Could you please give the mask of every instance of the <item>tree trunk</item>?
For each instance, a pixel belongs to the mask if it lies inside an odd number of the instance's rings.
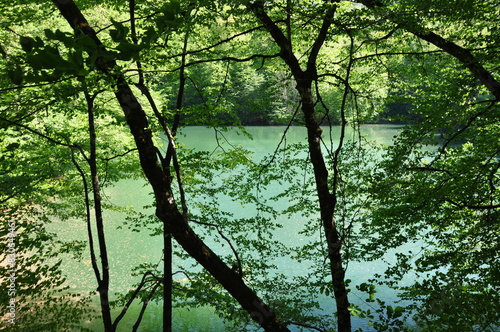
[[[330,193],[329,184],[329,173],[326,166],[321,148],[321,142],[322,130],[314,115],[314,102],[311,90],[312,80],[302,79],[297,81],[297,88],[301,96],[302,108],[307,129],[309,151],[311,162],[313,166],[317,191],[320,207],[320,215],[328,250],[328,256],[330,264],[330,270],[337,310],[338,319],[337,320],[339,332],[351,332],[351,319],[349,309],[348,293],[344,283],[345,275],[345,271],[343,267],[341,252],[341,239],[336,227],[334,216],[334,212],[336,204],[336,193]]]
[[[90,156],[87,160],[90,168],[92,183],[92,189],[94,200],[94,210],[101,264],[102,276],[98,280],[98,286],[97,291],[99,292],[102,316],[105,332],[111,332],[115,330],[112,321],[111,314],[111,310],[109,302],[109,266],[107,248],[105,238],[104,224],[102,212],[102,203],[100,191],[100,185],[97,168],[96,142],[97,136],[95,130],[94,113],[93,98],[85,92],[88,106],[88,116],[90,143]]]
[[[164,286],[163,295],[163,332],[172,332],[172,321],[173,317],[172,312],[172,302],[173,298],[172,294],[173,286],[172,273],[173,275],[172,264],[172,239],[170,233],[164,232],[163,236],[164,240],[164,277],[163,288]]]

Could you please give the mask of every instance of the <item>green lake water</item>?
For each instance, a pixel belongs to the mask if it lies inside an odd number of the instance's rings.
[[[157,263],[161,260],[162,242],[161,236],[152,237],[146,232],[132,232],[125,227],[121,229],[116,228],[123,222],[124,214],[117,212],[106,212],[105,221],[108,249],[110,257],[111,293],[129,291],[132,284],[139,281],[140,277],[130,277],[130,268],[143,263]],[[213,129],[202,127],[189,127],[183,129],[178,138],[178,142],[184,144],[186,148],[209,151],[214,151],[217,147],[217,139],[228,142],[233,145],[241,145],[254,153],[254,159],[258,160],[275,150],[281,140],[285,127],[247,127],[246,129],[253,137],[252,141],[243,135],[238,135],[233,131],[217,134]],[[189,310],[185,309],[174,309],[174,331],[229,331],[208,306]],[[141,180],[123,180],[114,187],[103,189],[106,201],[123,206],[141,207],[152,203],[149,187]],[[85,292],[96,289],[96,283],[89,259],[81,261],[66,259],[63,267],[68,276],[68,283],[73,290]],[[352,280],[352,285],[365,281],[376,273],[382,273],[385,268],[385,263],[378,261],[363,263],[350,262],[346,277]],[[390,144],[399,127],[390,125],[364,125],[361,132],[369,139],[382,144]],[[161,327],[162,312],[161,305],[151,303],[141,325],[141,331],[159,331]],[[305,240],[299,233],[303,223],[286,220],[287,224],[286,231],[281,231],[276,235],[285,243],[297,243]],[[86,238],[85,225],[81,222],[70,226],[66,224],[59,227],[58,233],[68,239],[79,239]],[[289,275],[302,275],[308,264],[298,264],[288,260],[282,261],[276,256],[276,264],[280,267],[280,271]],[[293,127],[287,131],[286,144],[306,141],[305,128]],[[139,310],[137,306],[131,308],[129,313],[119,325],[119,331],[130,331]],[[377,296],[389,303],[395,299],[393,291],[380,288]],[[372,331],[366,321],[353,318],[353,331],[360,327],[365,331]],[[361,299],[366,296],[353,290],[350,295],[350,301],[362,306],[366,306]],[[325,297],[322,301],[322,307],[334,313],[335,309],[333,299]],[[228,247],[223,248],[208,240],[209,244],[217,254],[227,254]],[[90,327],[96,331],[101,331],[101,322],[89,322]],[[333,127],[331,134],[334,140],[339,137],[339,127]],[[347,133],[347,138],[357,139],[359,133],[352,131]],[[254,213],[235,206],[235,210],[248,215]],[[386,260],[390,261],[394,259],[394,253],[388,252]],[[328,128],[325,128],[325,136],[329,136]],[[179,265],[183,262],[173,262]],[[411,248],[401,248],[406,250]]]

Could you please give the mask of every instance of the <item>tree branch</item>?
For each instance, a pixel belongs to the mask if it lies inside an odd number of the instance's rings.
[[[248,7],[254,14],[263,24],[264,26],[269,32],[274,39],[276,44],[280,47],[281,51],[279,55],[287,64],[292,71],[292,73],[296,79],[300,79],[303,73],[300,66],[298,60],[293,53],[292,48],[291,40],[288,39],[281,30],[276,24],[276,22],[271,19],[265,11],[264,6],[264,1],[260,0],[249,2]]]
[[[489,210],[498,209],[500,208],[500,204],[482,205],[474,205],[462,203],[459,203],[449,199],[447,199],[446,202],[448,202],[455,206],[460,208],[461,209],[481,210]]]
[[[25,129],[57,145],[68,147],[74,149],[81,150],[81,148],[79,145],[64,143],[44,134],[33,129],[16,121],[12,121],[6,118],[0,116],[0,120],[8,123]]]
[[[337,1],[330,1],[326,3],[328,7],[323,17],[323,20],[321,28],[314,42],[309,55],[307,65],[307,71],[316,73],[316,63],[319,52],[324,43],[330,27],[331,26],[333,17],[335,13],[337,7],[335,3]]]
[[[190,221],[198,224],[213,227],[215,227],[220,236],[228,243],[230,247],[234,254],[238,264],[238,269],[240,277],[243,277],[242,264],[238,254],[236,250],[229,239],[225,236],[219,226],[215,224],[211,223],[203,222],[190,219]]]
[[[114,328],[116,329],[118,325],[121,320],[125,315],[133,301],[136,299],[142,288],[146,283],[150,281],[151,280],[146,280],[146,277],[150,275],[151,275],[157,282],[159,278],[155,276],[152,272],[148,271],[143,275],[143,276],[140,283],[139,284],[136,288],[127,302],[120,313],[116,318],[113,323]]]
[[[209,46],[200,49],[189,51],[183,51],[183,53],[177,54],[167,57],[167,59],[169,59],[183,56],[188,55],[199,53],[210,50],[211,49],[221,45],[246,34],[247,34],[261,29],[265,27],[262,24],[261,26],[255,27],[234,35]],[[275,21],[275,23],[285,22],[282,20],[277,20],[279,21]]]
[[[447,40],[434,32],[430,32],[419,24],[413,21],[414,20],[406,21],[399,19],[394,15],[390,15],[389,19],[397,24],[407,31],[441,49],[454,57],[460,62],[494,95],[497,100],[500,99],[500,83],[493,76],[476,58],[469,49],[467,49],[451,41]],[[385,5],[379,0],[361,0],[360,2],[364,4],[367,7],[374,10],[385,9]]]

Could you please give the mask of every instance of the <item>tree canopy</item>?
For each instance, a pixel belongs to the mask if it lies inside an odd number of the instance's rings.
[[[1,5],[0,32],[0,215],[2,290],[0,306],[5,314],[2,328],[15,331],[93,329],[91,322],[100,321],[100,330],[115,331],[124,328],[124,318],[134,314],[132,331],[140,330],[153,301],[162,306],[164,331],[173,331],[174,308],[209,306],[234,329],[277,331],[352,331],[355,316],[376,331],[493,331],[500,326],[499,213],[499,99],[498,62],[500,6],[496,1],[374,1],[288,0],[266,1],[85,1],[59,0],[40,2],[30,0]],[[162,247],[138,265],[114,265],[122,253],[114,249],[116,226],[138,239],[145,234]],[[276,125],[281,138],[269,156],[253,159],[247,125]],[[122,206],[106,194],[127,179],[148,184],[148,206]],[[66,260],[89,261],[94,287],[74,293],[63,264]],[[211,128],[216,146],[212,152],[185,147],[181,129],[192,126]],[[392,144],[383,146],[362,136],[363,123],[401,123]],[[348,269],[351,263],[368,265],[375,260],[387,260],[387,270],[353,286]],[[305,275],[292,276],[281,268],[286,260],[307,266]],[[304,141],[287,145],[290,127],[305,127]],[[112,275],[122,268],[132,276],[124,289],[118,289]],[[395,304],[376,293],[386,286],[405,301]],[[291,244],[275,234],[305,237],[303,244]],[[232,130],[244,137],[242,145],[234,145],[227,136]],[[240,215],[232,203],[252,212]],[[288,219],[300,220],[291,228]],[[359,302],[353,294],[365,294]]]

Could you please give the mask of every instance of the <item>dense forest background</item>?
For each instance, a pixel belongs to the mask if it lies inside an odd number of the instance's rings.
[[[361,0],[357,1],[303,0],[250,1],[28,0],[0,4],[0,272],[2,331],[141,331],[157,307],[162,313],[155,330],[175,331],[176,309],[207,307],[231,330],[300,331],[354,331],[353,319],[372,331],[497,331],[500,325],[500,199],[500,138],[499,80],[500,2],[491,0]],[[248,125],[274,125],[281,139],[264,158],[253,158]],[[208,127],[216,147],[210,152],[184,146],[183,127]],[[361,126],[368,123],[400,123],[392,143],[383,145],[363,137]],[[352,264],[369,267],[375,260],[388,263],[385,271],[355,282],[349,277]],[[117,196],[132,195],[131,203],[119,204],[107,194],[127,180],[147,185]],[[74,285],[80,282],[65,265],[89,266],[93,286],[76,291]],[[126,237],[142,242],[149,252],[138,262],[130,260],[134,248],[115,249]],[[304,127],[304,141],[288,144],[290,126]],[[283,267],[289,260],[301,267],[302,275],[295,275]],[[403,302],[392,303],[377,290],[388,289]],[[227,137],[237,131],[244,143],[234,145]],[[117,284],[115,274],[127,275],[126,284]]]
[[[183,108],[193,110],[206,108],[208,100],[219,99],[219,113],[215,116],[221,124],[232,125],[236,123],[253,126],[288,125],[300,99],[291,78],[284,72],[276,72],[275,69],[258,68],[260,62],[255,61],[251,63],[231,64],[222,69],[220,65],[202,64],[191,70],[186,70],[186,75],[191,78],[187,83],[184,91]],[[384,105],[380,105],[377,110],[373,109],[361,119],[359,123],[408,123],[414,120],[409,113],[412,105],[396,101],[389,101]],[[174,96],[178,88],[176,73],[165,77],[164,82],[159,82],[158,89],[167,96]],[[192,117],[187,114],[182,115],[183,123],[194,125],[209,125],[211,120],[204,122],[198,117],[198,112],[194,111]],[[340,97],[335,89],[329,89],[322,94],[322,98],[329,104]],[[341,125],[341,117],[340,112],[332,110],[328,124]],[[299,114],[292,122],[293,126],[303,124],[303,120]],[[167,107],[175,110],[175,100],[170,100]],[[317,105],[317,112],[321,114],[324,110],[322,105]],[[222,79],[224,86],[220,86]]]

